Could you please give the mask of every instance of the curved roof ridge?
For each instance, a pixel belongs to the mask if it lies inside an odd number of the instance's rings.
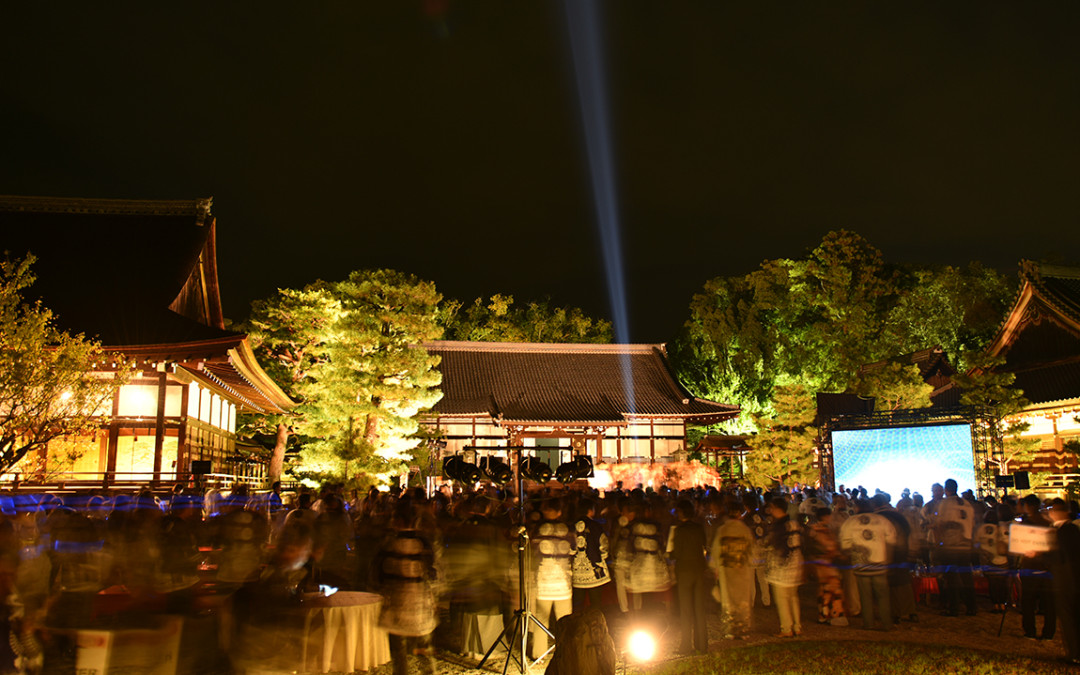
[[[0,195],[0,211],[28,211],[40,213],[102,214],[113,215],[160,215],[195,216],[201,225],[205,218],[210,214],[213,197],[178,200],[167,200],[49,197],[41,196]]]
[[[664,344],[644,343],[539,343],[468,341],[430,341],[423,344],[424,348],[430,350],[455,351],[470,351],[556,353],[649,353],[655,349],[664,350]]]

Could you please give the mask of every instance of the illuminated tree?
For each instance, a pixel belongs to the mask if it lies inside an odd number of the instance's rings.
[[[989,343],[998,329],[1015,289],[1015,281],[977,262],[972,262],[964,268],[948,266],[909,270],[900,279],[901,291],[896,302],[888,311],[882,338],[884,343],[896,345],[897,354],[912,352],[939,344],[953,358],[956,369],[962,373],[971,367],[966,355],[976,353]]]
[[[315,404],[307,389],[313,382],[313,373],[327,361],[327,345],[332,325],[342,317],[341,303],[324,283],[318,282],[301,289],[279,289],[274,297],[253,302],[250,318],[244,328],[263,368],[287,394],[300,404],[295,413],[288,415],[244,415],[241,421],[246,432],[272,436],[274,440],[268,478],[271,483],[280,478],[287,445],[295,424],[308,406]]]
[[[1015,380],[1015,374],[1002,369],[1005,364],[1005,356],[992,357],[982,352],[965,354],[966,360],[974,366],[970,372],[953,376],[953,380],[964,392],[961,397],[961,404],[974,406],[989,411],[1002,437],[1003,449],[1001,459],[992,456],[987,459],[996,466],[999,474],[1008,474],[1011,464],[1017,463],[1021,464],[1030,462],[1036,458],[1041,442],[1037,439],[1027,439],[1022,436],[1031,426],[1017,414],[1030,404],[1023,391],[1012,386]]]
[[[931,404],[931,397],[934,387],[924,380],[918,366],[895,361],[862,370],[853,388],[855,392],[862,396],[874,398],[876,411],[894,411],[904,409],[928,408]]]
[[[295,474],[314,480],[338,479],[361,474],[369,479],[383,479],[405,470],[422,438],[416,416],[439,401],[441,376],[436,367],[439,359],[426,353],[421,343],[441,337],[437,308],[441,299],[433,284],[392,270],[356,271],[343,281],[334,283],[318,282],[298,291],[283,290],[269,300],[255,304],[251,323],[257,356],[270,374],[276,376],[299,403],[292,418],[273,420],[283,454],[282,434],[296,433],[304,442],[300,461],[291,468]]]
[[[873,375],[874,383],[858,383],[859,367],[940,344],[955,357],[965,347],[982,347],[993,335],[1011,294],[1011,285],[1002,275],[974,263],[964,268],[904,268],[886,264],[880,252],[855,233],[840,231],[827,234],[819,245],[800,258],[765,260],[757,270],[743,276],[713,278],[692,298],[689,317],[670,351],[679,379],[696,395],[738,404],[746,411],[765,415],[773,409],[772,393],[775,386],[798,384],[812,391],[838,392],[872,388],[878,391],[881,406],[919,406],[924,400],[918,383],[901,369]],[[747,425],[732,431],[748,431]]]
[[[530,302],[524,306],[514,306],[514,297],[495,294],[486,303],[483,298],[478,298],[469,306],[457,301],[449,301],[443,305],[441,320],[445,327],[447,339],[470,341],[567,343],[609,343],[613,340],[612,326],[609,321],[588,317],[581,309],[572,307],[552,307],[549,299]]]
[[[102,423],[117,389],[126,378],[127,365],[122,356],[104,353],[99,343],[60,330],[55,326],[53,314],[39,303],[28,303],[22,294],[35,280],[30,268],[35,259],[31,254],[20,260],[4,259],[0,266],[0,473],[9,471],[30,453],[44,448],[51,441],[93,433]],[[116,364],[115,374],[108,374],[97,364]]]
[[[772,396],[777,413],[772,416],[755,416],[754,421],[760,431],[747,442],[753,448],[746,456],[744,477],[754,486],[770,488],[776,485],[813,484],[819,478],[819,471],[814,465],[817,430],[812,424],[816,415],[816,401],[814,395],[801,385],[777,386]]]

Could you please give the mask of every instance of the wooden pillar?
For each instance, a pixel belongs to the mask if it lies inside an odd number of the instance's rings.
[[[650,418],[649,422],[650,430],[650,464],[654,464],[656,459],[655,446],[655,434],[654,419]]]
[[[617,431],[616,442],[616,455],[617,463],[621,463],[622,457],[621,434],[622,426],[616,427]]]
[[[161,479],[161,469],[165,430],[165,415],[167,384],[167,374],[159,371],[158,376],[157,400],[155,430],[155,438],[153,468],[152,486],[157,487]]]
[[[118,388],[114,395],[109,427],[108,446],[108,451],[105,471],[103,474],[103,487],[107,488],[115,477],[117,458],[119,431],[119,423],[117,420],[119,413],[119,399],[120,393]]]
[[[189,455],[190,455],[187,436],[189,396],[190,385],[185,385],[182,389],[180,422],[178,431],[177,446],[176,473],[176,478],[180,481],[180,473],[188,473]]]

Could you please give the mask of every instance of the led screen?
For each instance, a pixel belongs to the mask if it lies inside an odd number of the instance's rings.
[[[970,426],[966,424],[846,430],[832,431],[835,485],[850,488],[862,485],[872,495],[878,487],[892,496],[894,505],[905,487],[930,499],[930,485],[952,478],[957,481],[960,492],[975,488],[975,481]]]

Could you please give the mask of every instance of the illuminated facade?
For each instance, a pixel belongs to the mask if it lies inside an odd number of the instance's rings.
[[[1053,486],[1066,482],[1068,475],[1077,473],[1077,454],[1066,445],[1080,441],[1080,341],[1080,269],[1045,265],[1025,261],[1021,266],[1021,287],[1013,307],[988,351],[993,355],[1006,357],[1004,368],[1016,375],[1014,385],[1032,403],[1016,417],[1031,424],[1024,436],[1041,440],[1041,451],[1028,467],[1015,467],[1059,475]]]
[[[259,367],[244,334],[226,330],[221,309],[216,262],[216,222],[210,212],[210,200],[174,201],[143,201],[0,197],[0,225],[5,233],[5,248],[17,257],[31,251],[38,259],[33,268],[37,279],[30,291],[55,313],[60,328],[98,338],[107,351],[122,354],[135,362],[136,373],[117,393],[96,437],[58,440],[37,456],[25,458],[16,470],[23,481],[94,485],[139,484],[187,480],[196,466],[224,480],[245,479],[256,481],[264,475],[266,463],[237,452],[236,421],[238,412],[282,413],[293,404]],[[102,376],[109,376],[114,364],[102,364]]]
[[[510,445],[535,448],[534,454],[554,466],[568,460],[574,454],[586,453],[597,462],[663,462],[686,457],[686,424],[712,424],[738,416],[738,407],[694,398],[674,378],[663,345],[625,345],[456,342],[443,341],[424,344],[428,352],[441,357],[442,388],[444,396],[423,421],[430,428],[439,432],[446,445],[443,456],[462,453],[467,447],[493,447],[492,455],[506,455],[493,449]]]

